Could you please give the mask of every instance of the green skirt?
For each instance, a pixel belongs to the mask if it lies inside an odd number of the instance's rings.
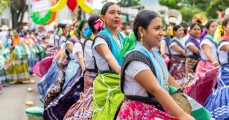
[[[124,96],[120,88],[120,80],[118,75],[116,74],[104,73],[106,74],[98,74],[94,82],[93,99],[93,120],[113,120],[114,117],[117,109],[119,105],[120,105],[124,98]]]

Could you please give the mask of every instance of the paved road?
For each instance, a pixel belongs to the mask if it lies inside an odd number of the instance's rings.
[[[38,77],[31,76],[31,80],[35,80],[35,83],[30,83],[16,84],[5,87],[2,93],[0,93],[0,120],[27,120],[26,114],[25,113],[25,109],[29,107],[24,104],[28,101],[32,101],[35,105],[36,106],[42,105],[42,104],[39,100],[39,94],[37,88],[37,82],[41,79]],[[34,91],[32,92],[27,92],[28,87],[29,88],[33,88]]]

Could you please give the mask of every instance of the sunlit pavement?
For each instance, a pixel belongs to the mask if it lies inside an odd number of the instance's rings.
[[[0,120],[27,120],[26,114],[25,113],[25,109],[29,107],[30,106],[26,105],[26,102],[31,102],[36,106],[42,105],[42,104],[39,100],[39,96],[40,96],[37,89],[37,83],[41,78],[35,76],[31,76],[31,81],[35,80],[35,83],[31,82],[20,84],[13,84],[6,87],[4,87],[4,89],[0,95]],[[28,88],[33,88],[29,90],[28,89]]]

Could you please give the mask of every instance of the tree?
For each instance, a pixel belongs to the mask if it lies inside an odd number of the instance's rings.
[[[168,7],[171,9],[176,9],[180,11],[182,15],[183,19],[183,25],[186,21],[186,23],[190,23],[192,19],[193,16],[198,13],[202,13],[206,15],[209,19],[216,19],[217,17],[217,11],[219,10],[223,10],[223,11],[229,6],[229,2],[226,2],[222,0],[159,0],[159,3]]]
[[[12,18],[12,26],[13,28],[17,28],[21,27],[24,16],[24,14],[28,7],[26,4],[26,0],[8,0],[10,4],[9,5],[11,10]]]
[[[140,0],[116,0],[119,2],[117,4],[121,7],[127,7],[136,6],[140,5],[139,1],[140,3]],[[103,0],[102,3],[106,3],[110,0]]]
[[[139,4],[140,0],[119,0],[119,2],[117,4],[122,7],[127,7],[136,6],[140,5],[140,2]]]

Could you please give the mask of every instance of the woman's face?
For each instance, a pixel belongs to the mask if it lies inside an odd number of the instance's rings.
[[[17,38],[19,36],[17,31],[15,29],[13,32],[15,38]]]
[[[229,33],[229,21],[226,26],[223,26],[224,31],[227,33]]]
[[[160,45],[161,39],[163,36],[162,22],[160,17],[155,17],[157,18],[152,19],[146,30],[144,28],[143,31],[143,44],[148,46],[150,48],[154,47],[158,47]]]
[[[190,34],[196,38],[198,38],[199,39],[201,34],[201,30],[200,26],[196,25],[193,27],[194,28],[190,30]]]
[[[212,22],[210,25],[209,29],[207,29],[207,32],[213,36],[214,36],[215,31],[216,31],[218,24],[217,22]]]
[[[64,33],[68,33],[70,30],[70,25],[68,24],[67,23],[64,29]]]
[[[118,5],[114,4],[115,5],[111,5],[107,10],[105,14],[106,15],[103,15],[101,16],[103,20],[104,21],[105,21],[106,28],[107,27],[108,27],[116,29],[120,26],[121,22],[121,9]]]
[[[88,23],[87,22],[85,23],[84,24],[80,33],[81,35],[81,37],[83,37],[84,29],[87,25],[88,27]]]
[[[184,33],[183,27],[179,27],[176,32],[175,30],[174,33],[177,38],[179,38],[183,37]]]

